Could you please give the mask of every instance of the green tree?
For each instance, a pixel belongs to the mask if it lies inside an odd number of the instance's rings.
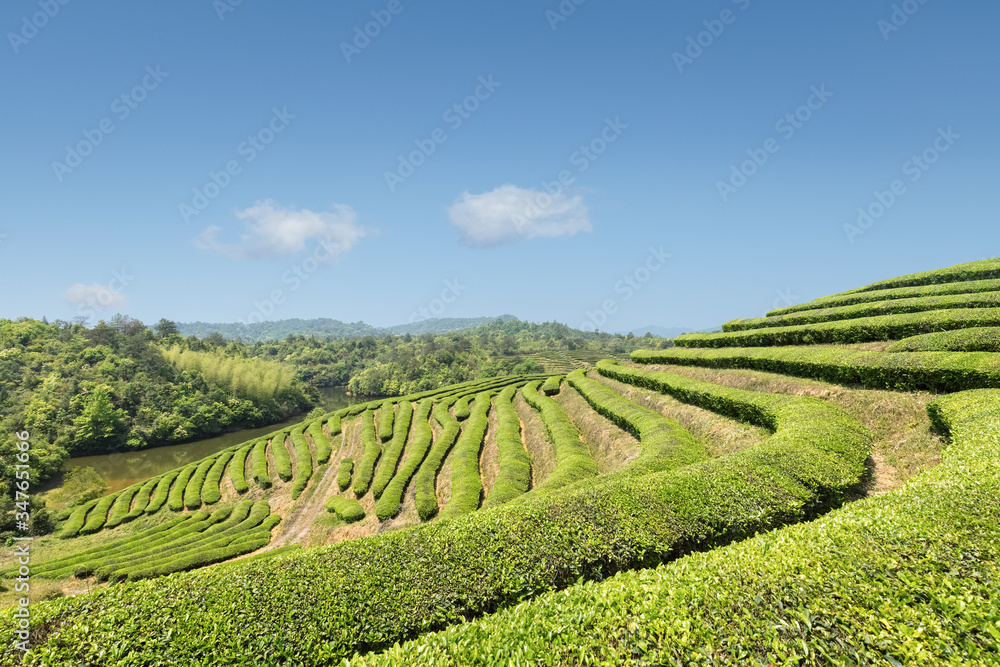
[[[107,389],[99,386],[95,388],[86,403],[81,415],[74,420],[74,425],[77,430],[76,437],[80,449],[103,449],[114,445],[116,440],[121,440],[125,430],[125,414],[123,410],[116,409],[112,403]]]

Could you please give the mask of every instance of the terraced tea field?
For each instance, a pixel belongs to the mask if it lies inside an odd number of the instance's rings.
[[[236,447],[84,505],[62,516],[56,535],[36,541],[31,576],[74,590],[84,581],[96,591],[33,604],[25,664],[370,665],[536,665],[709,664],[994,665],[1000,663],[1000,379],[999,260],[986,260],[885,281],[725,326],[721,334],[685,334],[672,349],[637,351],[627,361],[539,353],[543,375],[494,378],[358,405]],[[15,665],[19,620],[5,616],[3,660]]]

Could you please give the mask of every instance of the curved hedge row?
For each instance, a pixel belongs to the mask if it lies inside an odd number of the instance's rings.
[[[242,494],[249,491],[249,486],[246,479],[246,459],[254,447],[254,442],[241,447],[235,451],[229,466],[229,473],[230,479],[237,493]]]
[[[58,535],[59,538],[66,539],[77,536],[85,525],[88,513],[94,508],[99,500],[95,499],[90,501],[75,508],[63,525]]]
[[[298,498],[306,487],[313,474],[313,464],[311,451],[303,433],[303,424],[291,431],[291,438],[296,454],[296,470],[294,483],[291,492],[291,498],[294,500]]]
[[[463,421],[469,418],[471,413],[470,402],[474,398],[474,394],[464,394],[454,405],[454,416],[456,420]]]
[[[1000,308],[976,308],[972,309],[951,309],[914,313],[869,317],[807,325],[766,328],[735,332],[710,334],[686,334],[674,339],[675,345],[682,347],[729,347],[738,346],[749,347],[835,343],[856,343],[876,341],[896,340],[926,333],[966,328],[1000,325]]]
[[[531,466],[529,456],[521,439],[520,420],[512,401],[517,389],[514,385],[502,390],[496,400],[497,422],[497,443],[499,451],[499,471],[492,487],[483,504],[483,509],[503,504],[527,492],[531,483]]]
[[[610,475],[629,474],[634,475],[672,469],[705,460],[707,456],[704,446],[674,420],[666,418],[662,414],[638,405],[626,399],[599,382],[587,378],[584,371],[580,369],[572,372],[567,376],[568,383],[575,388],[594,410],[640,440],[641,450],[637,458]],[[598,369],[601,374],[629,384],[636,384],[633,376],[625,372],[616,372],[621,367],[611,362],[598,362]]]
[[[443,428],[441,435],[435,440],[423,461],[416,475],[415,486],[415,500],[417,512],[423,521],[428,521],[436,515],[439,508],[436,496],[436,481],[437,475],[448,453],[454,444],[459,434],[461,428],[458,422],[449,411],[451,400],[446,400],[434,404],[432,411],[433,416]]]
[[[960,352],[1000,352],[1000,327],[977,327],[952,331],[920,335],[901,340],[886,348],[885,352],[955,351]]]
[[[404,450],[413,414],[412,404],[408,401],[402,401],[399,405],[399,411],[395,418],[393,435],[389,444],[385,449],[373,482],[372,489],[373,497],[377,500],[381,497],[385,489],[395,474],[399,462]]]
[[[274,461],[277,475],[282,481],[286,482],[291,481],[293,474],[290,454],[286,442],[290,431],[282,431],[271,438],[270,443],[270,448]]]
[[[475,664],[486,646],[495,664],[527,664],[543,655],[547,664],[570,664],[583,653],[594,666],[631,663],[686,664],[691,660],[723,662],[735,655],[748,664],[992,665],[1000,655],[1000,613],[996,604],[996,582],[1000,577],[1000,509],[994,499],[1000,494],[1000,390],[978,390],[948,396],[927,406],[932,420],[953,438],[940,466],[922,474],[900,491],[856,502],[815,521],[783,529],[703,555],[689,557],[654,570],[624,574],[606,583],[581,586],[433,636],[424,636],[384,654],[350,661],[353,666]]]
[[[747,319],[736,319],[722,325],[723,332],[746,331],[765,328],[803,325],[885,315],[912,313],[949,309],[996,308],[1000,305],[1000,291],[983,293],[950,295],[933,297],[905,298],[837,307],[815,309],[772,317]]]
[[[210,470],[215,465],[215,459],[210,457],[202,460],[198,463],[194,473],[189,480],[184,491],[184,505],[189,509],[197,509],[201,507],[202,503],[202,499],[201,492]]]
[[[543,592],[672,559],[688,550],[716,546],[807,518],[836,503],[857,484],[869,453],[870,438],[857,421],[819,399],[742,392],[742,398],[777,426],[769,440],[732,454],[676,470],[635,477],[624,476],[593,487],[526,496],[522,501],[441,521],[304,551],[294,557],[239,563],[161,579],[155,587],[127,583],[97,592],[33,605],[31,624],[53,629],[33,647],[31,659],[38,661],[100,662],[110,646],[132,663],[250,665],[265,655],[271,664],[329,664],[352,653],[390,646],[396,641],[493,611]],[[149,641],[170,631],[170,642]],[[227,641],[206,643],[206,637],[224,637]]]
[[[960,282],[1000,278],[1000,258],[993,258],[964,263],[945,268],[906,275],[877,282],[852,290],[842,293],[846,294],[893,288]]]
[[[331,438],[341,433],[342,427],[341,421],[342,415],[338,412],[333,415],[327,422],[328,431]]]
[[[400,513],[404,493],[411,480],[421,465],[431,444],[433,432],[428,421],[433,404],[433,399],[425,399],[418,404],[412,419],[412,434],[406,450],[406,458],[384,490],[375,505],[375,512],[380,521],[385,521],[393,518]]]
[[[146,514],[152,514],[158,511],[167,502],[169,491],[181,470],[175,470],[164,474],[160,479],[155,488],[146,509]]]
[[[806,303],[774,309],[767,313],[766,317],[775,317],[808,310],[823,308],[829,308],[896,299],[939,296],[958,294],[973,294],[979,292],[987,292],[1000,291],[1000,279],[991,279],[930,285],[896,288],[862,292],[841,293],[819,298]]]
[[[354,467],[354,463],[353,459],[349,457],[344,457],[340,462],[338,466],[337,480],[338,488],[342,492],[349,488],[351,484]]]
[[[521,392],[527,403],[539,413],[555,450],[556,465],[547,479],[535,485],[533,493],[548,492],[578,481],[595,477],[597,473],[597,466],[586,445],[581,439],[580,434],[563,408],[552,399],[538,393],[540,382],[534,381],[526,385]]]
[[[449,500],[441,513],[442,518],[451,517],[475,511],[479,508],[483,490],[479,460],[480,454],[489,424],[489,414],[491,407],[492,391],[487,391],[476,395],[470,410],[470,414],[456,443],[451,466],[451,488]]]
[[[306,431],[312,439],[316,450],[316,459],[317,465],[322,465],[328,462],[332,454],[332,444],[329,437],[323,431],[323,423],[322,419],[317,419],[310,423]]]
[[[363,451],[362,458],[355,473],[352,489],[356,496],[361,497],[368,491],[372,481],[375,467],[382,453],[382,449],[378,439],[374,420],[375,416],[374,411],[368,410],[362,416],[362,435]]]
[[[358,500],[346,498],[334,495],[329,497],[326,502],[326,508],[328,512],[335,513],[338,518],[347,523],[353,523],[363,519],[366,515]]]
[[[150,502],[154,490],[158,485],[161,477],[154,477],[144,482],[136,495],[132,508],[126,516],[124,520],[126,522],[134,520],[146,512]]]
[[[172,511],[178,512],[184,510],[184,504],[186,489],[191,478],[197,470],[199,463],[195,462],[180,469],[170,489],[167,502],[168,508]]]
[[[391,400],[386,400],[382,405],[380,409],[378,428],[378,438],[383,444],[392,438],[393,432],[395,415],[394,410],[394,402]]]
[[[272,485],[270,474],[268,467],[267,452],[268,439],[264,438],[256,443],[252,449],[251,458],[251,471],[253,479],[258,486],[263,489],[269,489]]]
[[[901,490],[852,503],[815,521],[785,528],[704,554],[693,555],[653,570],[624,573],[604,583],[587,584],[395,647],[385,653],[350,660],[352,667],[384,665],[577,664],[584,655],[589,665],[658,664],[694,664],[993,665],[1000,655],[1000,610],[996,603],[996,583],[1000,578],[1000,465],[1000,390],[951,395],[930,405],[931,417],[953,437],[942,464],[918,476]]]
[[[115,500],[110,509],[110,512],[103,527],[108,528],[112,528],[117,526],[124,522],[129,514],[132,502],[143,484],[139,483],[126,488],[119,492]]]
[[[908,391],[928,390],[939,393],[1000,386],[1000,354],[940,352],[895,353],[871,352],[837,348],[739,348],[712,350],[639,350],[632,353],[632,362],[644,364],[673,364],[723,368],[743,368],[784,374],[843,384],[859,384],[869,388]]]
[[[557,395],[560,391],[560,386],[563,379],[562,375],[548,377],[541,386],[541,391],[547,396]]]

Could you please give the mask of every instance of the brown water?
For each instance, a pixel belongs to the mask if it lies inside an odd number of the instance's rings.
[[[92,467],[103,477],[108,486],[109,493],[122,489],[132,484],[199,460],[228,447],[248,441],[302,421],[304,415],[299,415],[286,421],[260,428],[243,430],[172,446],[166,446],[138,451],[72,458],[63,465],[62,473],[80,467]],[[364,400],[348,396],[344,387],[333,387],[319,389],[323,408],[329,411],[337,410]]]

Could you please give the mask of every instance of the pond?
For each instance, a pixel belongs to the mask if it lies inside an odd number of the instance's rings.
[[[93,467],[107,483],[109,493],[122,489],[132,484],[198,460],[231,446],[245,442],[299,422],[303,419],[305,415],[298,415],[286,421],[259,428],[242,430],[178,445],[158,447],[145,450],[72,458],[61,467],[63,473],[78,467]],[[334,411],[368,399],[348,396],[346,387],[319,388],[322,406],[325,410]]]

